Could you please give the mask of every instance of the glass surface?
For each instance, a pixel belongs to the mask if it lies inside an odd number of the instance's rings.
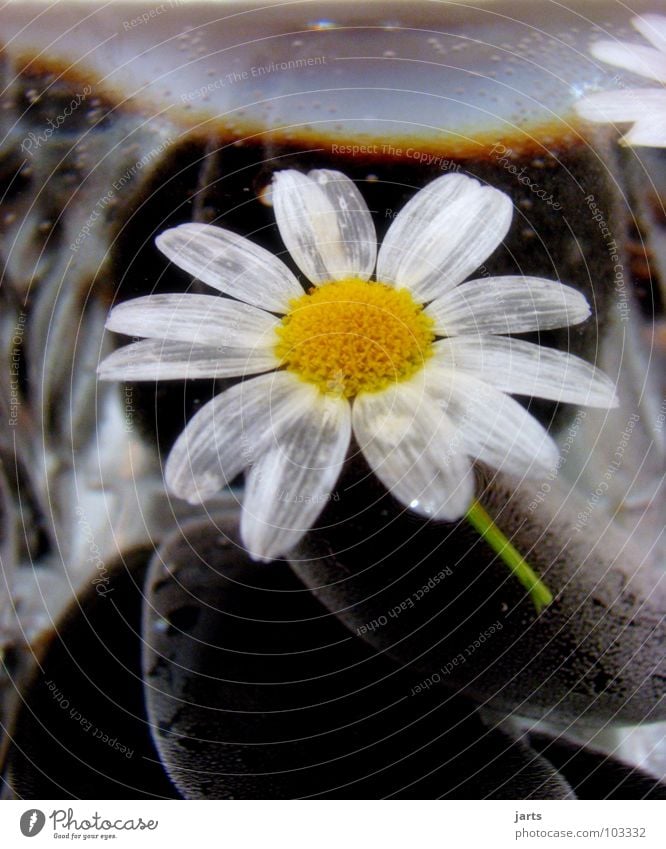
[[[7,739],[4,767],[13,791],[22,798],[183,796],[219,798],[527,797],[564,798],[577,793],[587,758],[599,757],[599,782],[589,793],[643,796],[664,773],[663,566],[665,177],[663,148],[619,144],[628,126],[586,122],[574,109],[584,95],[646,87],[646,79],[593,57],[589,45],[606,38],[641,45],[630,18],[659,10],[651,2],[620,2],[330,3],[8,3],[0,11],[2,95],[0,103],[2,425],[0,630]],[[111,307],[142,296],[168,293],[217,294],[162,255],[154,238],[188,222],[215,225],[247,238],[283,259],[307,290],[309,284],[286,250],[276,225],[272,177],[288,170],[332,169],[353,179],[371,213],[380,244],[408,200],[445,175],[469,176],[510,196],[514,215],[507,235],[470,277],[526,276],[558,281],[583,293],[593,311],[587,322],[518,336],[578,356],[607,373],[621,401],[612,411],[524,396],[517,398],[558,443],[559,461],[549,474],[517,476],[476,463],[476,493],[500,530],[553,592],[555,602],[539,614],[502,559],[466,521],[435,522],[418,515],[378,482],[356,444],[313,527],[284,561],[258,565],[246,553],[238,528],[244,494],[243,475],[202,504],[191,505],[166,489],[163,466],[191,417],[236,379],[99,382],[96,369],[108,354],[133,340],[104,329]],[[610,756],[645,769],[631,791],[622,788]],[[518,750],[513,733],[534,748]]]

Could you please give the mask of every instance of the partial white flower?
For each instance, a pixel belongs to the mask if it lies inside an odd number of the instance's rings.
[[[108,317],[110,330],[147,338],[116,351],[99,366],[103,379],[130,380],[231,376],[245,378],[209,402],[193,417],[173,448],[166,465],[166,483],[173,493],[195,504],[215,495],[244,469],[247,474],[240,533],[254,558],[266,561],[287,553],[316,521],[338,479],[353,436],[374,472],[399,501],[422,516],[451,521],[463,516],[474,499],[473,459],[517,475],[541,475],[557,463],[557,447],[544,428],[509,393],[602,407],[616,404],[613,386],[604,374],[575,356],[502,335],[575,325],[591,315],[586,299],[571,287],[539,278],[514,276],[462,281],[498,247],[510,227],[513,206],[506,194],[459,174],[443,175],[415,195],[397,216],[378,252],[372,216],[354,182],[339,172],[318,169],[306,175],[289,169],[274,176],[273,200],[278,229],[297,266],[312,285],[307,294],[282,261],[245,238],[213,226],[190,223],[166,231],[157,238],[157,246],[174,263],[231,298],[189,294],[147,296],[116,306]]]
[[[601,41],[591,44],[590,52],[598,59],[654,81],[660,87],[633,88],[596,93],[583,97],[576,105],[577,113],[590,121],[608,123],[633,123],[633,127],[622,139],[623,144],[659,147],[666,147],[666,34],[666,17],[658,14],[646,14],[632,19],[631,24],[649,41],[651,46],[615,41]]]

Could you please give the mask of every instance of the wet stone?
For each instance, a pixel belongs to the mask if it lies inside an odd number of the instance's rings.
[[[531,747],[545,757],[561,771],[573,787],[577,798],[584,799],[666,799],[666,785],[657,781],[653,776],[616,758],[608,757],[601,753],[581,747],[561,738],[555,740],[540,734],[529,734],[528,740]]]
[[[438,688],[459,692],[500,711],[559,721],[575,719],[587,723],[658,721],[666,716],[664,690],[666,631],[662,614],[666,603],[664,585],[657,570],[635,566],[642,561],[629,541],[610,527],[589,525],[580,533],[575,531],[575,496],[554,480],[552,496],[530,510],[535,500],[529,486],[496,475],[481,499],[502,529],[555,594],[554,603],[538,616],[523,588],[464,520],[457,524],[429,523],[401,509],[379,483],[358,466],[349,470],[338,486],[339,499],[328,503],[316,529],[308,534],[290,560],[293,569],[314,594],[354,634],[402,664],[411,664],[422,672],[415,691],[422,694]]]
[[[414,697],[412,691],[420,672],[410,664],[398,665],[349,633],[309,592],[283,561],[267,565],[249,562],[238,543],[236,526],[213,519],[185,525],[166,542],[153,561],[146,588],[144,663],[145,691],[155,743],[167,771],[184,796],[195,798],[572,798],[571,787],[545,759],[501,731],[483,724],[468,700],[439,690]],[[151,624],[186,602],[188,607],[198,606],[200,613],[190,630],[154,629]]]
[[[108,564],[109,581],[103,596],[92,586],[74,601],[60,621],[55,622],[53,632],[30,676],[22,688],[22,697],[8,735],[7,746],[0,763],[6,797],[27,799],[58,798],[144,799],[177,798],[178,794],[161,767],[151,736],[143,699],[140,663],[142,584],[149,555],[146,551],[127,553],[124,560]]]

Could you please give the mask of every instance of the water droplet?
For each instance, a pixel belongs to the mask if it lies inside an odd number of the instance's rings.
[[[261,189],[258,193],[258,198],[260,202],[265,206],[270,208],[273,206],[272,193],[272,185],[273,184],[269,183]]]

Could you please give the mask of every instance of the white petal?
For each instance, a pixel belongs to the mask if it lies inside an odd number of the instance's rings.
[[[255,374],[277,368],[279,364],[271,350],[263,348],[229,348],[225,347],[211,348],[194,346],[190,343],[148,339],[125,346],[112,353],[98,367],[98,377],[104,380],[145,381],[209,378],[237,377]]]
[[[655,119],[655,115],[663,115],[666,110],[666,91],[656,89],[634,89],[615,92],[602,92],[586,96],[576,103],[576,111],[583,117],[590,121],[618,123],[640,120],[645,120],[646,124]]]
[[[460,174],[447,174],[430,183],[409,201],[393,222],[380,248],[377,266],[377,280],[411,289],[420,301],[428,301],[462,282],[494,251],[509,230],[513,211],[512,201],[505,193],[488,186],[482,186],[478,181]]]
[[[315,284],[352,277],[368,280],[374,268],[376,255],[376,239],[374,225],[365,201],[353,182],[340,172],[325,170],[312,171],[307,176],[293,169],[275,173],[272,194],[276,221],[283,241],[296,263],[308,279]]]
[[[383,392],[361,394],[355,399],[352,410],[353,430],[360,447],[372,469],[392,495],[406,506],[422,515],[444,521],[453,521],[463,516],[474,498],[474,484],[473,475],[460,438],[449,420],[426,393],[405,382]]]
[[[598,59],[609,64],[620,67],[642,76],[661,82],[666,82],[666,55],[653,47],[622,42],[600,41],[590,45],[590,52]]]
[[[465,334],[497,334],[518,333],[564,327],[582,322],[590,316],[590,309],[585,297],[573,288],[556,282],[529,277],[505,276],[470,281],[437,299],[427,307],[427,313],[435,319],[436,325],[435,332],[439,335],[451,336]]]
[[[621,140],[623,144],[632,146],[666,147],[666,93],[662,93],[664,96],[660,114],[654,114],[636,122],[629,132],[625,134]]]
[[[308,177],[316,182],[319,187],[325,192],[336,211],[338,227],[343,238],[349,274],[364,280],[368,279],[375,270],[377,247],[376,233],[372,217],[363,197],[354,182],[341,172],[321,169],[308,172]]]
[[[645,14],[633,18],[631,22],[635,29],[643,35],[656,48],[666,55],[666,17],[658,14]]]
[[[470,375],[445,369],[434,364],[428,367],[428,390],[450,417],[458,429],[466,452],[472,457],[509,474],[537,476],[553,469],[558,459],[558,450],[554,442],[539,422],[511,397]]]
[[[303,289],[289,269],[273,254],[240,235],[215,226],[196,223],[187,223],[163,232],[155,240],[160,251],[182,269],[219,291],[266,310],[282,313],[288,312],[290,300],[303,294]]]
[[[256,463],[264,448],[269,445],[274,433],[280,433],[295,406],[298,410],[301,388],[306,385],[288,372],[276,372],[241,382],[217,396],[200,410],[191,420],[176,442],[166,463],[165,474],[166,483],[172,493],[195,504],[215,495],[243,469]]]
[[[251,556],[257,560],[268,561],[288,553],[313,525],[323,509],[340,474],[351,436],[350,405],[346,399],[323,396],[312,386],[312,392],[301,394],[298,405],[293,405],[289,424],[282,429],[248,474],[241,518],[241,536]]]
[[[455,371],[462,370],[505,392],[588,406],[606,408],[618,405],[613,383],[604,373],[585,361],[568,353],[517,339],[493,336],[463,336],[441,340],[435,344],[436,360],[444,367]]]
[[[126,335],[186,342],[202,346],[259,347],[274,347],[277,341],[275,329],[281,321],[270,314],[253,306],[217,296],[182,293],[149,295],[121,303],[112,310],[106,322],[106,328]]]

